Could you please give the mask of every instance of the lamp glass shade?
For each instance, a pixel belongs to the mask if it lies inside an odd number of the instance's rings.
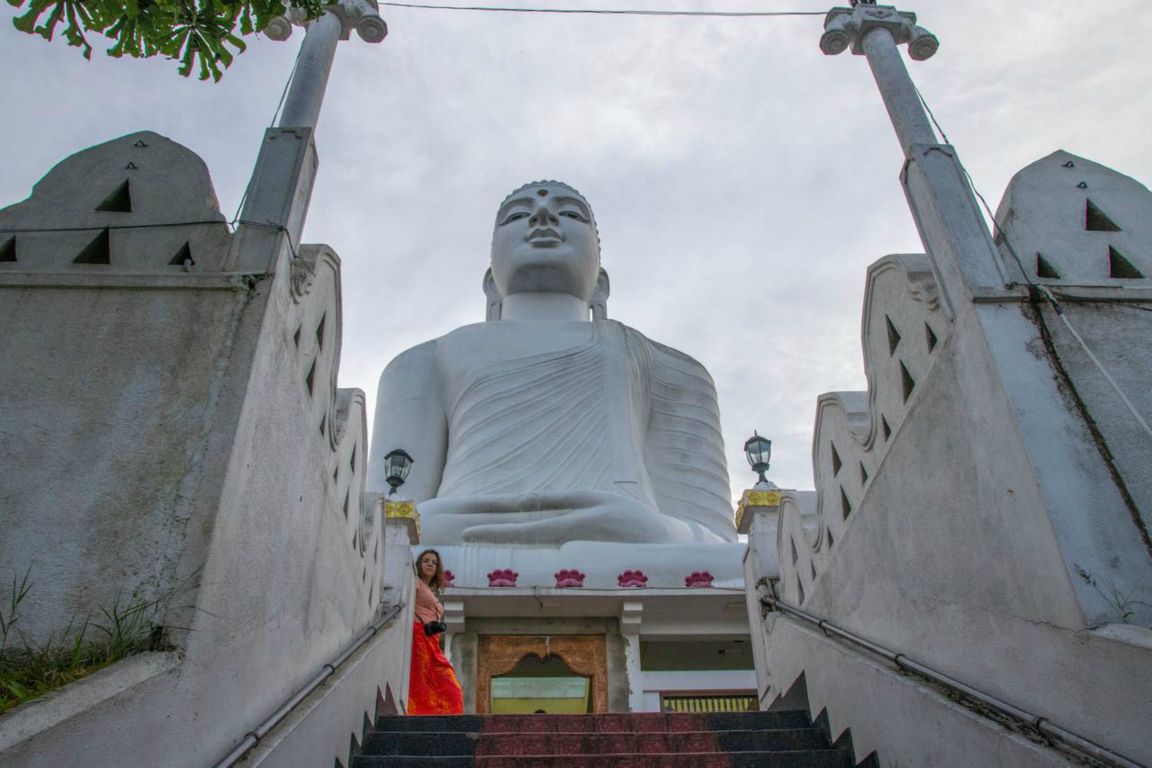
[[[407,452],[401,449],[394,449],[384,456],[385,477],[390,486],[395,488],[404,483],[414,460]]]
[[[746,455],[750,465],[754,471],[761,472],[766,471],[770,463],[771,451],[771,441],[754,433],[754,436],[746,441],[744,448]]]

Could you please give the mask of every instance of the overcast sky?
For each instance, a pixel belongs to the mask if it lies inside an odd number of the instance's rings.
[[[825,391],[866,389],[859,339],[865,269],[884,254],[922,251],[898,182],[901,157],[864,57],[821,55],[822,17],[710,19],[449,12],[381,7],[391,34],[376,47],[354,39],[340,45],[317,135],[321,165],[303,241],[329,243],[342,258],[344,314],[341,386],[363,388],[373,409],[378,373],[401,350],[485,317],[481,285],[496,207],[507,192],[529,179],[560,178],[584,192],[595,210],[612,287],[608,315],[697,358],[710,370],[718,387],[734,497],[753,481],[740,449],[754,428],[775,441],[771,478],[783,487],[811,488],[811,437],[817,396]],[[994,208],[1013,172],[1061,147],[1117,169],[1147,184],[1152,178],[1152,101],[1148,94],[1152,6],[1142,0],[957,0],[924,0],[908,6],[942,42],[936,58],[908,66],[984,195]],[[226,216],[233,215],[303,35],[299,29],[286,44],[255,38],[218,85],[179,78],[171,61],[83,60],[77,50],[15,32],[7,5],[0,12],[0,92],[5,140],[0,206],[18,202],[54,163],[78,149],[141,129],[154,129],[205,158]],[[598,0],[500,0],[506,6],[826,11],[830,6],[811,0]]]

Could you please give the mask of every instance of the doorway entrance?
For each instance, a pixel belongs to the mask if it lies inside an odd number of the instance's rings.
[[[542,709],[548,713],[607,713],[607,666],[605,636],[510,636],[482,635],[478,637],[476,702],[475,710],[478,714],[501,713],[532,713]]]

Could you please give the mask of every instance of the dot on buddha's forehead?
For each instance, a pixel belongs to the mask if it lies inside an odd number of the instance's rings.
[[[548,191],[542,188],[537,190],[537,194],[542,197],[544,197],[548,195]]]

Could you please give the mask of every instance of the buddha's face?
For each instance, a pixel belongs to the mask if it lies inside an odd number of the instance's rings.
[[[590,207],[581,197],[568,188],[553,184],[529,185],[513,195],[500,209],[497,215],[492,247],[492,275],[498,291],[504,296],[525,292],[549,292],[566,293],[588,302],[593,293],[599,272],[599,245]]]

